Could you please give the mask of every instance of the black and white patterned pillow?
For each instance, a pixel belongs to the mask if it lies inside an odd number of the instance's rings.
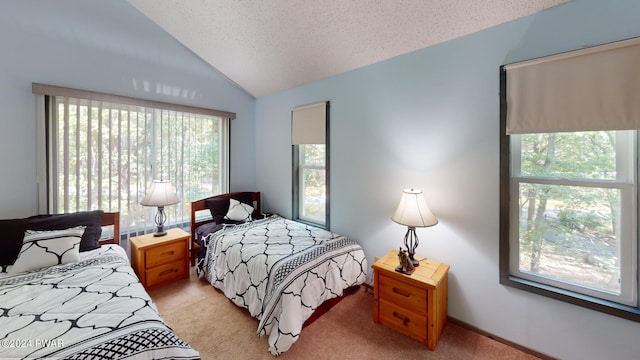
[[[26,230],[22,246],[16,262],[9,269],[8,273],[13,274],[42,268],[57,265],[79,261],[79,249],[82,236],[85,230],[85,226],[79,226],[68,229],[48,231],[42,231]]]
[[[251,215],[255,209],[253,207],[247,204],[241,202],[235,199],[231,198],[229,208],[226,215],[225,215],[224,219],[229,220],[244,222],[245,221],[251,221]]]

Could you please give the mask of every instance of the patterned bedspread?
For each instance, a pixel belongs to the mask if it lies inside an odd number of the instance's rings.
[[[346,288],[364,283],[366,277],[367,263],[363,250],[355,241],[328,231],[273,215],[268,218],[240,225],[228,226],[204,238],[207,250],[203,271],[208,281],[236,304],[249,310],[250,314],[260,320],[257,331],[259,335],[269,335],[269,350],[274,356],[287,351],[297,339],[304,323],[318,306],[326,300],[340,296]]]
[[[80,262],[46,268],[42,270],[14,275],[3,274],[0,278],[0,359],[30,359],[34,358],[67,359],[199,359],[199,354],[180,339],[164,322],[130,266],[124,249],[116,245],[109,245],[82,254]]]

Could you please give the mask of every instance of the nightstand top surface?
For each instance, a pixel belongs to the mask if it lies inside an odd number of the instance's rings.
[[[371,267],[375,270],[382,270],[399,279],[403,279],[409,281],[415,281],[435,286],[438,284],[447,273],[449,269],[449,265],[431,260],[415,256],[415,259],[419,260],[419,265],[415,270],[413,274],[408,275],[395,271],[395,269],[399,264],[398,255],[398,250],[391,250],[391,251],[374,263]]]
[[[174,228],[167,230],[167,234],[163,236],[156,237],[151,233],[135,237],[130,238],[130,241],[134,243],[138,249],[159,245],[170,242],[178,240],[182,240],[186,238],[190,237],[190,234],[183,230],[179,228]]]

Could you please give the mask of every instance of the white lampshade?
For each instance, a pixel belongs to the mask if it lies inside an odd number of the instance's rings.
[[[151,206],[162,207],[178,203],[180,201],[176,194],[176,193],[169,181],[165,180],[154,180],[151,185],[149,190],[143,199],[140,204],[144,206]]]
[[[421,190],[413,189],[404,189],[399,204],[391,218],[395,222],[410,227],[429,227],[437,224],[438,220],[428,207]]]

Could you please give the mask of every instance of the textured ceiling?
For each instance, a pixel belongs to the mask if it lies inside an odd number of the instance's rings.
[[[131,4],[197,55],[255,97],[261,97],[404,54],[531,14],[571,0],[445,0],[263,0],[128,0]]]

